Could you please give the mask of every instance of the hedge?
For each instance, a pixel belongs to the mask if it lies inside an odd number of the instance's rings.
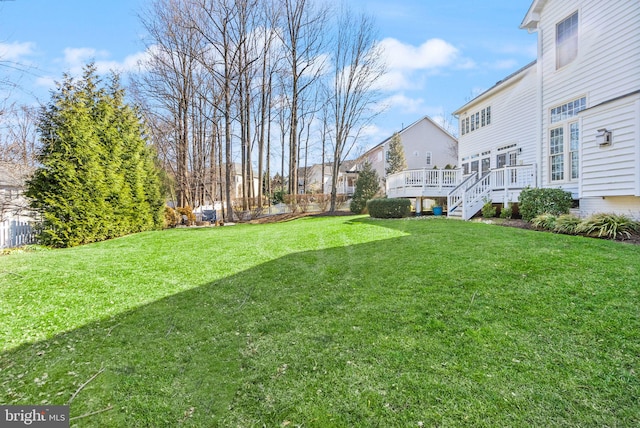
[[[399,218],[408,217],[411,212],[411,203],[409,199],[393,198],[383,198],[379,199],[372,199],[367,202],[367,208],[370,216],[374,218]]]

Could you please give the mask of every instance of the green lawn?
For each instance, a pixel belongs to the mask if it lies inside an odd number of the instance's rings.
[[[0,404],[65,404],[71,400],[72,425],[101,427],[230,426],[248,427],[537,426],[640,426],[640,247],[621,243],[442,219],[371,220],[366,217],[306,218],[287,223],[151,232],[72,249],[18,253],[0,258]]]

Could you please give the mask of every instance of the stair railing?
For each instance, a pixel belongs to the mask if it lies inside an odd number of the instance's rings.
[[[475,184],[477,177],[478,173],[473,171],[470,175],[463,179],[463,181],[448,194],[447,199],[447,215],[461,211],[464,201],[464,196],[468,188]]]

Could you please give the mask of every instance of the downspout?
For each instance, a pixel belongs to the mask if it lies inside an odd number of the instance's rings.
[[[537,92],[536,99],[537,108],[536,117],[536,126],[538,131],[536,136],[537,158],[537,180],[536,187],[543,187],[543,138],[544,134],[543,117],[543,103],[544,99],[543,76],[544,63],[543,50],[543,37],[541,28],[537,27],[537,51],[536,74],[537,85],[536,92]]]

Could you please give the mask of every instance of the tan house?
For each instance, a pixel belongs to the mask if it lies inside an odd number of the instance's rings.
[[[439,125],[428,116],[424,116],[398,132],[403,147],[408,170],[442,169],[448,166],[451,167],[457,164],[457,139]],[[356,160],[356,170],[360,170],[367,161],[377,172],[381,180],[381,185],[383,189],[386,178],[386,173],[389,145],[393,136],[390,136],[366,152]]]

